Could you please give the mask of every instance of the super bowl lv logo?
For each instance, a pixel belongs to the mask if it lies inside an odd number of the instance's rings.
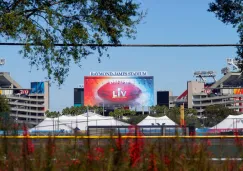
[[[118,89],[114,91],[112,91],[112,98],[126,98],[126,91],[124,91],[120,88],[116,88]]]

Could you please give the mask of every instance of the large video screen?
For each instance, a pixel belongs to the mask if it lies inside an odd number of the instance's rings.
[[[117,76],[85,76],[84,79],[84,104],[87,106],[103,106],[101,105],[110,106],[132,106],[130,107],[139,106],[150,106],[154,105],[154,81],[152,76],[133,77]]]
[[[31,82],[31,93],[34,94],[44,94],[44,82]]]

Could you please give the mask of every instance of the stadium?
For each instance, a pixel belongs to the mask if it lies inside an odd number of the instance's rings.
[[[77,88],[74,88],[74,106],[96,106],[103,107],[104,115],[109,115],[109,112],[117,108],[124,108],[134,110],[139,114],[150,114],[150,107],[156,105],[164,105],[170,108],[184,104],[185,108],[195,108],[198,112],[199,116],[202,116],[204,111],[205,107],[212,105],[220,104],[239,112],[242,113],[243,109],[243,89],[241,88],[243,84],[243,78],[237,66],[237,62],[232,59],[227,59],[227,67],[222,69],[223,76],[218,80],[215,79],[217,73],[213,71],[196,71],[194,74],[197,80],[187,81],[187,89],[178,96],[172,96],[172,92],[168,91],[156,91],[157,95],[155,97],[154,82],[154,77],[148,75],[148,72],[144,71],[126,71],[95,72],[91,72],[89,76],[84,76],[84,84]],[[27,123],[31,127],[36,126],[46,118],[45,113],[50,107],[49,104],[49,82],[32,82],[29,88],[23,88],[6,72],[0,72],[0,93],[7,98],[11,109],[10,116],[18,123]],[[208,78],[212,79],[213,81],[209,83]]]
[[[184,104],[185,108],[193,108],[197,110],[199,115],[203,115],[204,110],[206,106],[220,104],[239,112],[243,112],[243,89],[241,88],[243,85],[243,78],[237,66],[237,62],[233,59],[227,59],[227,67],[222,69],[223,76],[218,80],[216,80],[216,71],[198,71],[194,72],[195,80],[187,81],[186,85],[187,89],[178,96],[173,96],[171,91],[156,91],[156,96],[153,94],[155,93],[154,86],[154,80],[153,76],[148,76],[147,71],[129,72],[91,72],[89,76],[84,76],[84,83],[77,88],[74,88],[74,106],[100,106],[111,110],[118,107],[124,107],[136,110],[138,113],[142,111],[149,113],[149,107],[156,105],[164,105],[170,108]],[[122,97],[124,88],[127,90],[129,97]],[[120,90],[119,86],[124,86]],[[111,97],[115,94],[116,98]],[[213,80],[210,82],[207,80],[209,79]],[[131,96],[132,91],[134,94]],[[117,97],[118,94],[121,97]]]
[[[25,123],[29,126],[27,127],[32,127],[37,125],[45,119],[45,113],[49,108],[49,82],[31,82],[30,88],[22,88],[10,75],[10,73],[6,72],[0,72],[0,94],[6,97],[10,106],[10,116],[14,119],[16,123]]]
[[[237,66],[237,62],[233,59],[227,59],[227,67],[222,69],[221,72],[224,76],[217,81],[215,78],[217,73],[213,71],[198,71],[193,74],[197,79],[197,80],[187,82],[187,89],[179,96],[175,98],[170,102],[176,105],[184,103],[186,108],[193,108],[197,110],[199,115],[202,115],[206,106],[215,105],[219,104],[239,112],[242,113],[243,109],[243,88],[242,90],[243,82],[243,77],[240,71]],[[214,82],[208,82],[206,78],[212,78]]]

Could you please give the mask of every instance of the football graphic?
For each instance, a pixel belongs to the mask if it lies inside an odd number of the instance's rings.
[[[105,84],[99,88],[97,92],[99,97],[103,99],[111,102],[115,102],[124,103],[129,101],[134,100],[139,97],[142,92],[138,87],[133,84],[129,83],[107,83]]]

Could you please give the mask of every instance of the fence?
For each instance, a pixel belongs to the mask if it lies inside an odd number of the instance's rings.
[[[89,135],[100,135],[98,136],[107,135],[118,135],[119,132],[122,136],[128,133],[129,124],[114,119],[110,117],[106,117],[98,119],[89,119],[93,117],[91,117],[86,119],[75,119],[75,118],[71,120],[67,119],[64,120],[54,119],[45,120],[35,127],[29,130],[31,135],[72,135],[78,133],[81,135],[87,135],[87,132],[89,132]],[[187,126],[182,128],[177,125],[167,125],[164,123],[168,123],[168,119],[151,119],[146,121],[147,125],[140,125],[139,128],[140,132],[144,135],[153,136],[162,135],[166,136],[167,135],[189,135],[193,134],[200,135],[232,135],[237,131],[239,135],[243,135],[243,119],[239,118],[227,118],[213,127],[209,128],[196,128],[195,130],[193,126]],[[17,135],[22,135],[22,131],[18,131]],[[0,131],[0,135],[3,135],[3,131]],[[212,126],[216,123],[211,123]],[[13,135],[10,132],[9,135]]]
[[[243,153],[242,148],[238,146],[236,141],[240,141],[243,140],[243,136],[182,136],[0,136],[0,144],[6,144],[11,150],[11,146],[17,147],[19,146],[18,150],[21,150],[21,147],[26,139],[29,139],[35,148],[41,148],[44,144],[44,146],[50,142],[50,138],[55,144],[56,148],[63,147],[60,149],[65,148],[71,149],[73,150],[82,149],[86,147],[87,143],[89,143],[91,147],[94,146],[101,146],[105,147],[108,146],[112,146],[113,141],[115,144],[120,137],[123,144],[133,139],[138,139],[143,142],[144,145],[153,143],[160,145],[162,149],[167,150],[167,147],[175,145],[175,148],[177,145],[181,145],[185,148],[190,148],[194,146],[194,144],[203,144],[208,147],[208,150],[212,153],[214,157],[219,158],[241,158]],[[210,145],[207,143],[210,142]]]

